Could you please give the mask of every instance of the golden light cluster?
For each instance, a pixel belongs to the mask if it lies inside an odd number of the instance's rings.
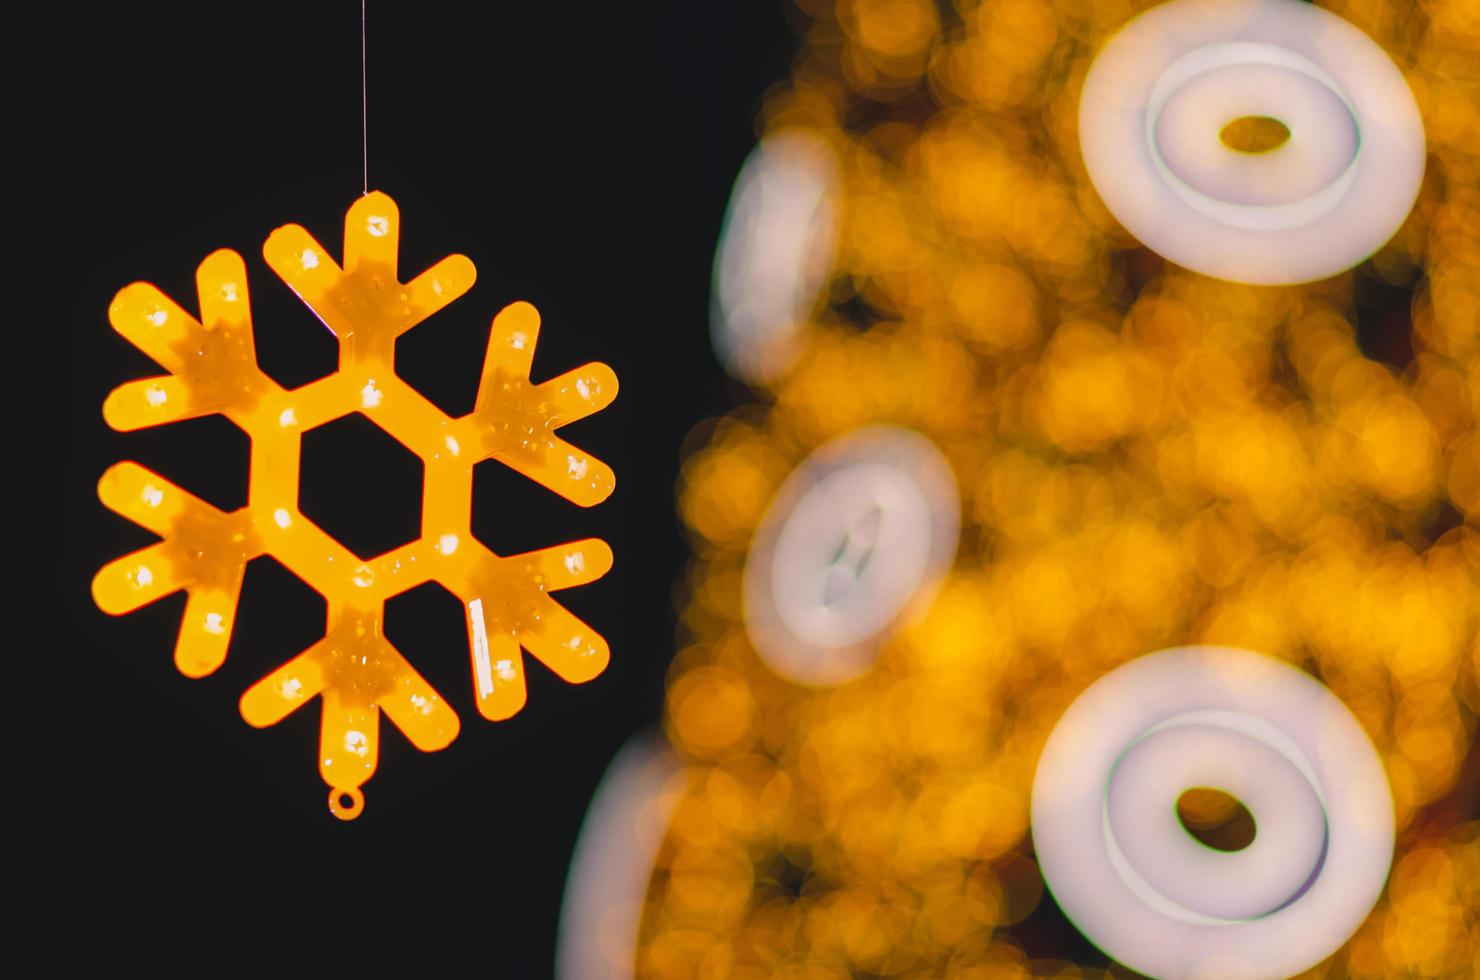
[[[1203,642],[1259,649],[1309,670],[1351,708],[1379,750],[1393,791],[1399,837],[1387,891],[1354,940],[1308,976],[1480,976],[1480,823],[1476,823],[1476,715],[1480,705],[1480,6],[1473,0],[1358,0],[1328,5],[1377,41],[1401,67],[1421,107],[1431,155],[1417,207],[1391,243],[1356,271],[1309,285],[1261,288],[1205,278],[1163,261],[1120,230],[1089,183],[1077,146],[1078,89],[1099,44],[1148,4],[1136,0],[796,0],[802,42],[789,79],[764,98],[761,136],[801,131],[832,149],[837,163],[836,248],[793,364],[756,389],[754,401],[693,432],[677,500],[696,552],[680,592],[683,646],[671,669],[664,724],[690,769],[649,889],[637,950],[637,975],[652,978],[1105,976],[1104,971],[1054,958],[1054,944],[1020,925],[1048,900],[1028,843],[1028,796],[1041,746],[1066,705],[1107,670],[1154,649]],[[820,445],[862,425],[906,426],[932,439],[953,468],[961,495],[961,535],[953,568],[926,610],[888,636],[871,671],[841,686],[805,687],[772,673],[747,638],[742,582],[750,541],[787,474]]]

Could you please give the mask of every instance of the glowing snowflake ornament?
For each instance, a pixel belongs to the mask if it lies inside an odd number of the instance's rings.
[[[340,819],[354,819],[363,809],[362,785],[375,771],[381,711],[424,752],[444,748],[460,731],[457,714],[382,635],[385,601],[434,579],[461,598],[467,616],[476,702],[481,715],[495,721],[513,716],[526,702],[521,646],[570,683],[597,677],[610,659],[605,639],[558,604],[548,593],[600,579],[613,564],[609,546],[593,538],[515,556],[498,556],[471,536],[472,467],[495,458],[582,507],[600,503],[615,488],[612,469],[554,435],[556,429],[607,407],[618,392],[612,369],[594,362],[537,385],[528,379],[540,322],[532,305],[515,302],[494,318],[475,409],[463,418],[451,418],[395,375],[394,339],[467,292],[476,277],[471,260],[454,254],[404,285],[397,277],[399,209],[379,191],[357,200],[346,215],[343,268],[299,225],[273,231],[262,250],[269,265],[340,340],[339,371],[295,390],[284,390],[257,367],[244,262],[232,250],[215,251],[198,266],[199,321],[147,282],[120,290],[108,312],[114,328],[171,373],[124,384],[109,395],[103,415],[114,429],[131,430],[220,412],[249,434],[253,446],[248,505],[226,514],[134,462],[108,469],[98,487],[104,505],[161,536],[163,541],[107,564],[93,580],[94,597],[102,610],[120,615],[184,588],[188,596],[175,653],[177,668],[192,678],[213,673],[225,658],[246,563],[260,555],[272,555],[328,600],[325,637],[251,687],[241,698],[241,714],[253,726],[272,725],[315,696],[322,696],[320,772],[331,788],[329,808]],[[365,562],[300,513],[297,500],[301,433],[358,411],[421,458],[426,476],[420,538]]]

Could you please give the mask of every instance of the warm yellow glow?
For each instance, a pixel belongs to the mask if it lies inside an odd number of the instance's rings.
[[[456,713],[382,635],[385,600],[429,581],[438,581],[466,604],[478,711],[491,721],[511,717],[525,704],[521,646],[570,683],[589,680],[605,669],[610,653],[602,637],[559,605],[549,593],[593,581],[611,569],[613,553],[603,541],[589,539],[513,556],[497,556],[470,534],[473,466],[494,458],[582,507],[602,502],[615,488],[611,468],[556,436],[557,429],[607,407],[618,391],[609,367],[594,362],[536,385],[529,376],[541,320],[529,303],[513,303],[494,318],[475,409],[452,419],[395,375],[394,339],[465,293],[476,275],[471,260],[452,255],[403,285],[396,272],[400,213],[391,198],[376,191],[355,202],[346,215],[343,267],[305,229],[293,224],[274,231],[263,248],[266,261],[340,340],[339,372],[294,390],[283,390],[256,366],[244,261],[228,249],[210,254],[198,269],[199,320],[146,282],[124,287],[110,307],[111,324],[170,374],[123,384],[107,398],[103,413],[114,429],[129,430],[214,413],[224,414],[252,437],[249,504],[226,514],[135,463],[121,463],[105,473],[98,490],[105,505],[161,536],[161,542],[106,565],[92,583],[98,606],[116,615],[184,588],[188,598],[175,655],[179,670],[193,678],[213,672],[226,657],[245,564],[269,553],[327,599],[328,619],[324,638],[250,688],[241,698],[241,714],[254,727],[273,724],[318,694],[323,699],[319,764],[335,815],[350,820],[363,810],[361,786],[376,769],[381,711],[421,750],[443,749],[460,730]],[[358,410],[417,455],[426,469],[421,537],[363,563],[297,509],[301,433]]]
[[[1220,140],[1229,147],[1245,153],[1258,153],[1269,152],[1288,142],[1291,132],[1280,120],[1263,116],[1243,116],[1228,123],[1220,132]]]
[[[1381,754],[1395,795],[1399,836],[1391,887],[1359,934],[1312,976],[1468,976],[1480,969],[1480,852],[1471,796],[1480,684],[1480,117],[1480,26],[1469,3],[1359,0],[1334,6],[1402,63],[1424,114],[1432,177],[1399,235],[1362,268],[1328,281],[1278,289],[1226,283],[1191,274],[1150,255],[1117,226],[1088,182],[1077,139],[1077,91],[1098,46],[1151,2],[799,0],[802,43],[789,79],[765,97],[760,136],[801,130],[836,152],[839,238],[819,309],[797,330],[795,365],[763,386],[764,396],[691,433],[677,496],[695,551],[681,590],[682,647],[670,670],[665,730],[692,770],[651,883],[638,955],[639,977],[1080,976],[1077,966],[1025,953],[1012,929],[1046,897],[1025,845],[1028,793],[1040,746],[1070,700],[1108,670],[1142,653],[1187,643],[1220,642],[1263,650],[1314,671],[1356,714]],[[798,688],[769,671],[746,637],[741,579],[752,537],[787,474],[819,446],[858,425],[905,425],[926,434],[948,458],[962,492],[962,536],[955,566],[924,617],[885,642],[872,672],[838,688]],[[1356,315],[1366,293],[1405,291],[1378,324]]]

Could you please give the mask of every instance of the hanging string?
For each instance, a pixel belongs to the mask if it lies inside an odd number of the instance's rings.
[[[362,195],[368,195],[368,96],[367,73],[366,38],[366,0],[362,0],[361,5],[362,21],[361,19],[362,108]]]

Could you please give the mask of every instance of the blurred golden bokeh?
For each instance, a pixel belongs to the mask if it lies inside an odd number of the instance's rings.
[[[1296,287],[1251,287],[1190,274],[1141,247],[1111,219],[1089,182],[1076,145],[1077,91],[1098,45],[1147,4],[1138,0],[796,0],[800,47],[789,78],[764,97],[759,135],[802,129],[837,152],[838,247],[793,365],[727,416],[692,433],[677,498],[695,553],[680,590],[682,647],[671,668],[664,725],[690,772],[649,889],[638,948],[638,975],[652,978],[1095,977],[1107,969],[1060,960],[1022,927],[1047,899],[1028,842],[1028,796],[1040,747],[1066,705],[1105,671],[1151,650],[1205,641],[1260,650],[1309,670],[1349,706],[1378,747],[1393,790],[1399,836],[1389,886],[1364,927],[1311,977],[1480,976],[1480,833],[1475,729],[1480,700],[1480,7],[1476,0],[1354,0],[1324,4],[1378,41],[1404,72],[1422,110],[1431,156],[1417,207],[1392,241],[1368,263],[1335,278]],[[780,483],[815,447],[857,426],[902,425],[928,435],[951,463],[961,492],[962,532],[954,566],[927,612],[883,639],[873,671],[841,687],[803,688],[768,671],[746,635],[741,582],[749,543]]]

